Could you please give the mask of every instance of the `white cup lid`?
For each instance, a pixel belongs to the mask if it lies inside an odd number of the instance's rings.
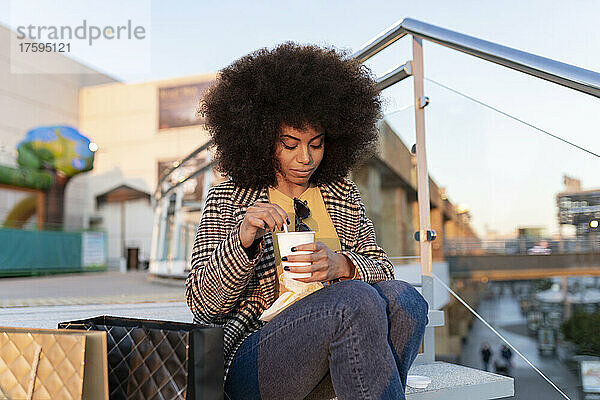
[[[407,378],[407,386],[409,386],[413,388],[426,388],[431,382],[431,378],[425,376],[417,375],[408,375]]]

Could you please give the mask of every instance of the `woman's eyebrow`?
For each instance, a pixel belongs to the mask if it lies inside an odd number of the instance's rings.
[[[316,139],[321,137],[324,136],[324,133],[323,133],[316,135],[316,136],[309,140],[309,143],[315,140]]]
[[[294,140],[301,141],[301,139],[287,134],[284,134],[280,136],[283,137],[281,138],[286,137],[290,138]],[[309,140],[309,143],[322,136],[324,136],[324,133],[320,133],[322,134],[319,134]]]

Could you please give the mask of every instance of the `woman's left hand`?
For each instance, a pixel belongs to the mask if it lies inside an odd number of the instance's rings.
[[[295,246],[295,251],[313,251],[309,254],[298,254],[288,255],[285,261],[292,262],[310,262],[312,265],[304,266],[289,266],[289,272],[300,273],[310,272],[313,274],[308,278],[302,278],[294,279],[303,282],[321,282],[333,280],[337,278],[350,278],[354,276],[354,266],[346,256],[336,253],[330,249],[322,242],[314,242]]]

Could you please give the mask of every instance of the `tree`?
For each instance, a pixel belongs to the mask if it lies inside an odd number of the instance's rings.
[[[600,312],[591,313],[580,312],[576,312],[568,319],[562,323],[561,330],[564,336],[565,340],[569,341],[576,345],[578,354],[587,355],[600,356]]]

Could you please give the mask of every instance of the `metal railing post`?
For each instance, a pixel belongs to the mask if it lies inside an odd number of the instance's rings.
[[[422,39],[412,36],[412,48],[413,56],[411,69],[414,80],[415,119],[416,139],[417,181],[417,191],[419,215],[419,239],[422,284],[422,294],[427,301],[430,309],[434,309],[432,265],[432,250],[431,241],[427,240],[427,232],[431,230],[430,217],[430,207],[429,182],[427,166],[425,136],[425,119],[424,110],[428,101],[424,94],[424,77],[423,58]],[[435,359],[434,334],[433,328],[426,328],[423,344],[424,350],[422,357],[422,362],[431,364]]]
[[[182,210],[183,199],[185,195],[183,186],[181,186],[176,189],[175,194],[175,202],[173,220],[173,224],[171,236],[170,251],[171,256],[171,260],[181,260],[181,232]]]
[[[161,261],[166,260],[167,254],[166,242],[167,238],[167,230],[169,198],[161,198],[159,205],[160,209],[159,230],[157,242],[158,246],[156,257],[156,261]]]

